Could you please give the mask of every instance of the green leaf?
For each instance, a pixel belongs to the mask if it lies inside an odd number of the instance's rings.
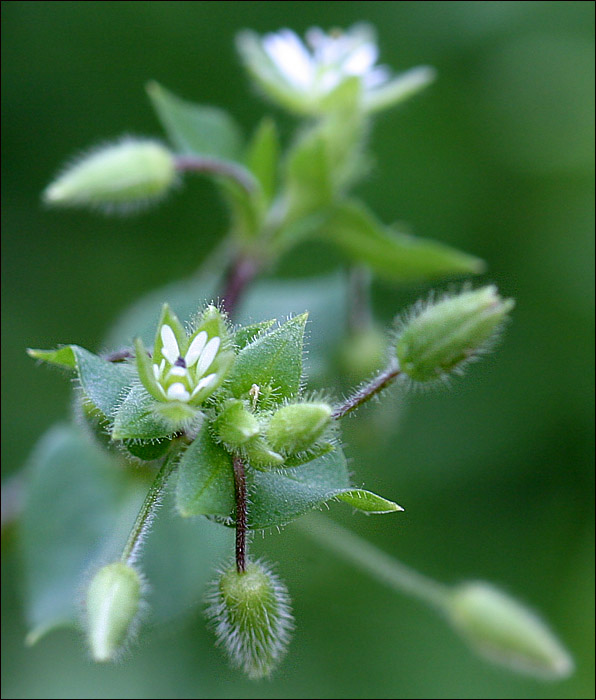
[[[261,122],[255,132],[248,147],[245,161],[248,168],[254,175],[260,184],[265,198],[268,202],[272,200],[277,186],[277,173],[280,147],[277,127],[272,119],[265,117]]]
[[[27,349],[27,354],[33,358],[45,362],[70,369],[76,369],[76,362],[75,355],[71,346],[65,346],[54,350]]]
[[[408,99],[422,90],[434,81],[436,74],[435,69],[429,66],[418,66],[396,76],[391,81],[376,89],[367,91],[364,101],[364,110],[370,113],[385,109],[398,104]]]
[[[349,478],[345,458],[341,449],[337,448],[332,452],[298,467],[276,471],[261,472],[254,470],[247,470],[247,481],[250,502],[248,520],[250,527],[256,529],[282,525],[319,506],[343,492],[349,489]]]
[[[238,160],[241,152],[242,140],[240,131],[234,120],[225,112],[213,107],[206,107],[186,101],[176,96],[155,82],[150,82],[147,87],[147,91],[156,112],[173,145],[182,153],[221,158],[227,160]]]
[[[157,402],[141,385],[135,385],[129,391],[125,399],[121,403],[116,413],[111,435],[113,440],[127,440],[132,439],[151,440],[169,437],[173,432],[154,414],[154,407]]]
[[[330,365],[335,362],[334,354],[345,333],[345,276],[338,274],[332,274],[298,279],[263,279],[255,283],[249,290],[238,308],[237,319],[240,323],[250,324],[255,321],[283,317],[289,314],[299,314],[306,308],[309,312],[309,331],[308,354],[306,358],[309,380],[313,380],[328,372]]]
[[[102,413],[108,418],[112,418],[116,410],[132,384],[134,374],[131,366],[121,363],[112,363],[76,345],[71,345],[54,351],[28,350],[29,355],[41,360],[64,367],[75,368],[79,377],[86,398]]]
[[[400,506],[393,502],[379,496],[369,491],[361,489],[352,489],[338,494],[335,498],[359,510],[370,513],[379,513],[377,514],[387,513],[404,510]]]
[[[185,517],[195,515],[216,515],[227,519],[233,514],[235,505],[235,491],[232,461],[228,452],[214,441],[205,422],[198,436],[184,453],[178,467],[178,481],[176,491],[177,510]]]
[[[254,383],[263,389],[267,388],[272,392],[271,399],[273,403],[279,403],[298,394],[302,372],[303,336],[308,314],[304,313],[291,319],[281,326],[268,334],[258,336],[254,341],[241,350],[237,357],[227,387],[236,398],[245,398]]]
[[[125,447],[128,452],[139,459],[146,461],[151,461],[162,457],[169,449],[171,442],[170,438],[164,438],[151,441],[141,441],[129,439],[123,441]]]
[[[322,228],[321,237],[332,242],[354,261],[369,265],[377,275],[392,282],[410,283],[431,280],[448,276],[481,273],[484,269],[484,263],[479,259],[438,242],[422,239],[394,231],[380,223],[364,205],[355,201],[349,201],[336,206]]]
[[[73,624],[79,619],[78,600],[90,566],[97,559],[107,561],[116,556],[119,543],[117,532],[123,545],[127,532],[125,526],[122,530],[122,522],[133,518],[141,483],[129,484],[119,463],[89,440],[79,427],[60,425],[54,427],[41,438],[27,464],[24,506],[20,531],[25,570],[26,611],[29,628],[28,642],[33,643],[54,627]]]
[[[259,323],[252,324],[238,328],[234,335],[234,343],[238,349],[242,349],[247,345],[252,342],[261,334],[263,334],[271,328],[275,324],[275,320],[263,321]]]

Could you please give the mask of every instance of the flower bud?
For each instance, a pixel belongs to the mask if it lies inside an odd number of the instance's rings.
[[[447,610],[452,623],[476,650],[493,662],[506,665],[522,672],[543,677],[560,678],[568,676],[573,671],[573,662],[568,653],[542,620],[520,603],[489,584],[482,582],[467,582],[456,587],[449,600]]]
[[[253,680],[269,675],[282,658],[288,645],[293,624],[287,588],[268,566],[258,560],[248,564],[245,572],[238,572],[234,566],[221,571],[209,593],[207,615],[214,629],[217,643],[225,650],[233,666],[242,670]]]
[[[235,399],[231,399],[226,405],[212,425],[219,439],[230,446],[235,447],[242,445],[259,433],[259,425],[257,420],[253,414],[245,408],[243,401]]]
[[[175,161],[171,152],[158,142],[147,139],[124,138],[119,142],[99,147],[69,167],[53,182],[44,190],[43,197],[47,203],[65,206],[88,206],[102,208],[109,212],[114,211],[125,212],[164,196],[176,179]]]
[[[496,287],[491,285],[472,291],[466,291],[428,306],[417,314],[406,324],[397,341],[396,352],[402,371],[415,381],[423,382],[431,381],[461,369],[465,363],[479,353],[492,338],[515,304],[512,299],[503,300],[499,297]]]
[[[325,403],[320,402],[316,403],[308,403],[290,404],[282,407],[272,416],[267,429],[267,438],[274,450],[289,454],[293,454],[310,448],[323,433],[331,419],[332,411],[331,407]]]
[[[115,562],[100,569],[91,582],[87,594],[87,620],[88,640],[94,660],[100,662],[112,661],[128,637],[140,607],[141,593],[141,580],[137,572],[130,566],[122,562]]]

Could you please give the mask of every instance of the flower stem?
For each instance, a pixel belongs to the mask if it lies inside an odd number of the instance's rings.
[[[233,466],[235,483],[236,505],[236,547],[235,552],[236,562],[236,566],[238,573],[244,573],[246,570],[246,550],[247,516],[246,480],[244,463],[240,457],[236,456],[233,460]]]
[[[242,170],[232,163],[226,162],[213,158],[188,155],[180,155],[175,157],[175,167],[179,171],[206,173],[227,177],[233,180],[248,193],[252,193],[255,188],[255,184],[252,178],[247,176],[247,171]]]
[[[232,316],[236,309],[248,286],[259,273],[260,267],[254,259],[246,256],[239,256],[234,260],[229,269],[227,276],[224,290],[222,296],[222,306],[227,313]]]
[[[140,546],[145,537],[163,497],[163,493],[169,477],[176,464],[176,459],[179,452],[175,450],[167,456],[155,478],[146,496],[142,506],[136,518],[122,553],[121,560],[123,563],[130,564],[134,562]]]
[[[307,520],[298,522],[299,527],[313,540],[393,589],[415,597],[440,610],[444,610],[449,593],[449,587],[433,580],[417,572],[358,536],[321,514],[313,513]]]
[[[333,419],[339,419],[357,408],[389,385],[401,372],[399,365],[396,359],[392,358],[388,366],[376,376],[367,384],[355,392],[339,406],[335,409],[332,415]]]

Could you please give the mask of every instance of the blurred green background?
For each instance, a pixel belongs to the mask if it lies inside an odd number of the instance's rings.
[[[3,481],[20,468],[41,433],[68,414],[70,386],[59,373],[36,368],[23,349],[72,342],[98,350],[114,316],[151,288],[191,274],[225,230],[226,214],[209,183],[196,177],[157,210],[126,220],[42,208],[39,194],[66,158],[81,149],[122,134],[162,135],[142,88],[152,78],[184,97],[230,110],[248,132],[268,107],[261,102],[241,70],[232,41],[244,26],[263,32],[287,26],[301,32],[313,25],[345,27],[364,19],[378,28],[382,62],[398,70],[424,63],[437,67],[439,80],[418,99],[380,117],[370,138],[377,166],[359,192],[385,221],[406,220],[415,232],[457,246],[488,260],[490,280],[519,303],[499,350],[447,391],[391,397],[348,422],[344,435],[356,480],[406,506],[404,515],[365,518],[332,505],[332,516],[386,551],[445,583],[470,578],[490,579],[542,612],[575,656],[577,673],[564,683],[546,684],[509,674],[477,660],[433,612],[386,589],[309,542],[295,526],[259,539],[254,547],[276,561],[293,595],[298,626],[289,656],[270,682],[254,684],[228,669],[195,611],[187,621],[148,633],[116,667],[92,666],[75,631],[57,631],[25,649],[18,534],[10,527],[3,539],[2,696],[15,698],[372,697],[594,698],[593,360],[593,92],[594,4],[585,2],[12,2],[3,4],[2,315]],[[303,247],[279,268],[278,276],[302,276],[335,268],[339,262],[331,253]],[[378,317],[386,321],[424,291],[377,285],[373,294]],[[283,118],[284,135],[290,135],[291,121]]]

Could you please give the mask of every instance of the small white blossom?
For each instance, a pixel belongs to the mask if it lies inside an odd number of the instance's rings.
[[[159,364],[153,363],[153,373],[163,397],[169,400],[187,402],[194,398],[200,391],[214,383],[217,378],[216,372],[205,375],[213,363],[220,347],[221,341],[219,337],[213,337],[209,339],[206,331],[201,331],[195,336],[184,356],[180,350],[179,345],[173,330],[167,323],[161,326],[160,335],[162,342],[161,354],[163,356]]]
[[[316,26],[308,30],[304,41],[293,31],[286,29],[260,37],[251,32],[243,32],[239,37],[239,49],[252,75],[272,98],[295,111],[303,113],[319,113],[329,108],[324,99],[349,78],[360,78],[362,90],[362,105],[366,111],[374,111],[391,105],[409,96],[423,87],[433,79],[434,71],[427,67],[419,67],[395,77],[387,66],[377,65],[379,52],[373,28],[364,24],[358,24],[345,31],[337,30],[326,32]]]

